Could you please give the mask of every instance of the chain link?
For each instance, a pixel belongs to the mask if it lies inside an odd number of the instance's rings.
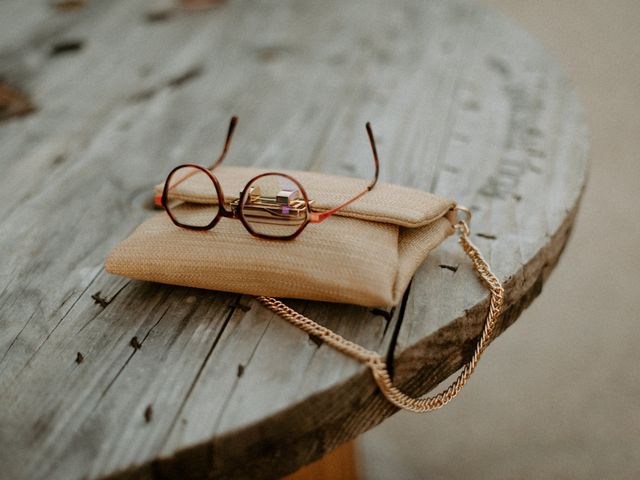
[[[305,332],[319,338],[333,348],[367,365],[371,370],[375,381],[386,398],[397,407],[414,412],[425,412],[441,408],[455,398],[467,382],[477,365],[482,354],[489,343],[501,312],[504,301],[504,288],[478,249],[469,239],[469,228],[466,221],[460,220],[455,226],[459,234],[459,243],[472,262],[474,269],[490,293],[489,308],[483,329],[471,359],[465,364],[457,378],[448,388],[433,396],[421,398],[411,397],[394,386],[387,369],[385,358],[378,354],[346,339],[329,329],[320,325],[289,307],[280,301],[270,297],[261,296],[257,298],[263,305]]]

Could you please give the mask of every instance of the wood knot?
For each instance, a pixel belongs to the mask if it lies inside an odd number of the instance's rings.
[[[109,305],[110,301],[109,301],[104,297],[101,296],[101,291],[99,291],[95,293],[90,297],[94,300],[94,303],[99,305],[104,308]]]
[[[136,351],[141,349],[141,344],[138,339],[137,336],[134,336],[130,341],[130,346],[134,348]]]

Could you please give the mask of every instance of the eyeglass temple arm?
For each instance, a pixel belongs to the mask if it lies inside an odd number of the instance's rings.
[[[230,121],[228,130],[226,138],[223,149],[216,161],[209,167],[206,167],[210,170],[213,170],[222,163],[227,153],[229,147],[231,143],[233,136],[238,120],[238,116],[233,116]]]
[[[223,161],[225,157],[231,142],[238,120],[238,116],[233,116],[230,121],[228,130],[224,146],[222,151],[216,161],[209,167],[206,168],[209,170],[213,170]],[[198,170],[194,170],[189,173],[185,175],[177,181],[170,186],[169,190],[171,190],[195,174]],[[162,194],[154,196],[154,203],[159,206],[161,206]]]
[[[363,190],[342,204],[330,210],[322,212],[315,212],[311,213],[310,223],[317,223],[321,222],[333,214],[359,199],[374,188],[378,180],[379,172],[379,160],[375,141],[370,122],[366,122],[366,129],[369,139],[372,151],[375,167],[375,172],[374,177],[370,184]]]

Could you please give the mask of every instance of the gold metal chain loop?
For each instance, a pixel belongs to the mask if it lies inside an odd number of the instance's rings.
[[[257,297],[258,301],[278,315],[310,335],[314,335],[333,348],[367,365],[371,370],[375,381],[386,398],[397,407],[414,412],[425,412],[441,408],[457,396],[468,380],[475,369],[483,352],[489,343],[501,312],[504,301],[504,288],[478,249],[469,239],[469,228],[470,212],[462,206],[455,209],[466,214],[466,219],[457,221],[455,227],[459,234],[459,243],[472,262],[474,269],[490,293],[489,308],[483,329],[471,359],[465,364],[455,381],[447,388],[436,395],[422,398],[411,397],[394,386],[387,369],[385,358],[377,353],[367,349],[346,339],[329,329],[318,324],[274,298],[262,296]]]

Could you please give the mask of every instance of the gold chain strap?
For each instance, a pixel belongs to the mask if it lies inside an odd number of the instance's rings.
[[[385,397],[397,407],[414,412],[425,412],[441,408],[456,397],[471,376],[490,340],[504,302],[504,288],[478,249],[470,240],[468,223],[470,216],[469,211],[461,207],[455,209],[467,213],[467,221],[461,219],[455,226],[459,233],[459,243],[472,262],[474,269],[490,293],[490,304],[483,330],[472,357],[462,370],[454,382],[447,388],[434,396],[419,398],[410,397],[394,386],[387,369],[385,358],[378,354],[348,340],[299,313],[274,298],[262,296],[256,297],[262,304],[303,331],[319,338],[333,348],[369,366],[375,380]]]

